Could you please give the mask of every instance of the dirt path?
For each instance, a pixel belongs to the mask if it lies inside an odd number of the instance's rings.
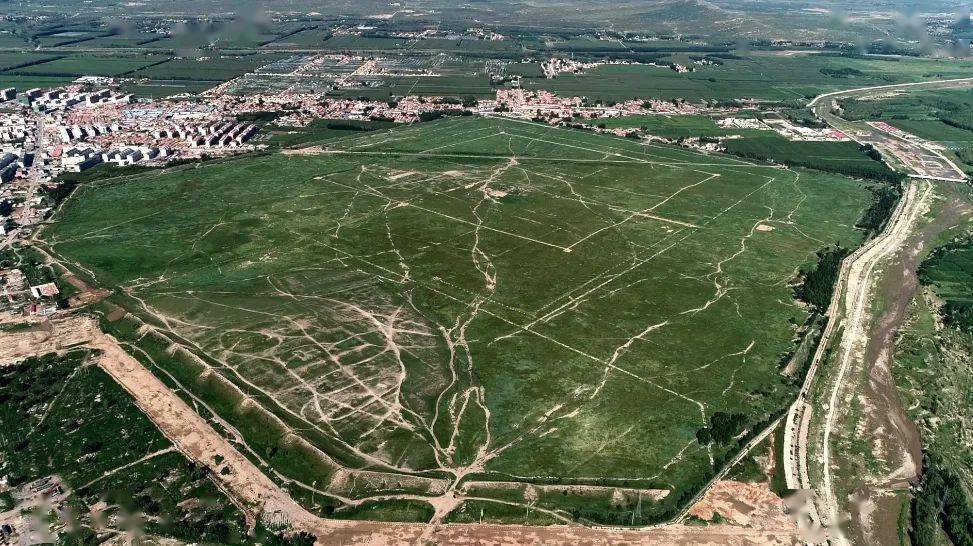
[[[798,529],[792,518],[786,514],[783,503],[764,486],[745,486],[749,494],[736,498],[740,486],[717,485],[700,500],[701,514],[715,511],[732,517],[736,524],[716,524],[708,526],[670,525],[641,530],[634,530],[560,525],[543,527],[487,524],[453,524],[429,525],[323,519],[305,510],[186,403],[139,362],[124,351],[114,338],[101,332],[93,318],[71,315],[53,320],[45,330],[25,332],[0,332],[0,363],[10,363],[32,356],[84,347],[99,350],[98,365],[132,395],[137,405],[184,456],[212,469],[215,483],[254,520],[258,518],[316,534],[319,544],[415,544],[420,540],[444,544],[483,544],[506,545],[543,543],[553,545],[635,544],[644,545],[689,544],[794,544],[798,542]]]
[[[219,477],[215,480],[221,488],[253,514],[258,514],[266,521],[288,523],[298,528],[311,527],[317,518],[302,508],[285,492],[233,446],[186,403],[140,363],[124,351],[113,337],[97,331],[87,345],[101,352],[97,364],[134,397],[137,405],[187,457],[212,468]]]
[[[873,324],[863,362],[868,375],[859,397],[865,409],[864,425],[873,454],[889,466],[888,472],[863,476],[854,493],[859,501],[851,508],[855,543],[874,545],[894,543],[898,538],[895,526],[877,524],[881,522],[896,521],[901,507],[896,492],[910,487],[917,477],[922,464],[922,447],[918,432],[901,403],[890,368],[890,361],[895,339],[906,318],[908,307],[918,287],[916,271],[923,249],[941,233],[973,214],[973,205],[958,196],[953,185],[943,184],[938,187],[946,201],[936,216],[909,238],[885,270],[876,292],[879,299],[885,303],[884,311]]]
[[[844,329],[839,350],[839,366],[831,388],[823,430],[821,465],[823,476],[819,494],[824,509],[822,513],[831,522],[839,521],[840,507],[835,495],[833,483],[830,439],[840,406],[839,397],[846,382],[846,374],[853,360],[861,358],[868,341],[869,314],[876,266],[899,249],[909,236],[924,205],[931,196],[932,188],[928,182],[913,182],[908,187],[902,199],[902,205],[886,232],[852,264],[849,270],[844,311]]]

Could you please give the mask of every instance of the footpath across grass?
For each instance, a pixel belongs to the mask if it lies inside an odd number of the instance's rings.
[[[301,464],[311,451],[261,452],[286,477],[335,495],[334,516],[353,513],[336,497],[353,482],[363,496],[386,495],[391,501],[368,510],[392,518],[422,516],[406,503],[407,494],[435,494],[437,481],[482,463],[481,480],[587,485],[598,493],[549,495],[542,503],[569,516],[606,523],[646,524],[664,519],[713,475],[747,437],[790,403],[798,385],[779,371],[811,310],[795,300],[791,284],[828,244],[856,248],[863,234],[853,226],[873,199],[865,183],[818,171],[796,171],[732,157],[513,120],[464,117],[323,139],[311,150],[293,149],[80,186],[45,231],[45,244],[57,254],[90,270],[96,284],[115,289],[121,303],[214,366],[208,373],[193,358],[167,361],[167,371],[232,422],[243,413],[270,412],[262,438],[300,433],[328,464]],[[663,500],[614,506],[604,490],[614,487],[670,491]],[[251,393],[243,405],[216,383]],[[351,480],[346,472],[367,466],[370,479]]]

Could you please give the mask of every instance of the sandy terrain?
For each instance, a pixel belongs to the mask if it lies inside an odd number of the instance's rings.
[[[76,308],[97,302],[108,296],[111,292],[105,289],[98,289],[89,287],[82,279],[70,274],[66,274],[61,278],[80,291],[76,295],[69,297],[68,302],[70,307]]]
[[[306,147],[285,149],[280,152],[285,155],[316,155],[320,154],[325,153],[324,149],[319,146],[308,146]]]
[[[31,356],[53,353],[62,353],[73,347],[81,346],[91,341],[98,331],[94,319],[73,317],[69,319],[58,319],[36,323],[35,328],[28,330],[9,332],[3,332],[0,336],[0,365],[8,364],[19,361]]]
[[[782,530],[794,525],[794,519],[786,514],[784,501],[769,489],[768,484],[746,483],[726,480],[718,482],[708,490],[705,496],[690,510],[690,514],[704,520],[712,520],[717,513],[737,525],[763,529],[773,529]]]

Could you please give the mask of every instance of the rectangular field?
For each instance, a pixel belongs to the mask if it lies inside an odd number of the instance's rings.
[[[821,92],[842,89],[943,78],[968,77],[973,74],[973,63],[968,61],[946,62],[930,59],[908,59],[854,58],[825,55],[772,56],[768,54],[723,60],[720,66],[698,66],[694,72],[680,73],[665,67],[645,65],[604,65],[579,74],[562,74],[553,79],[524,78],[521,85],[528,89],[545,89],[563,96],[586,96],[592,99],[615,101],[648,97],[664,99],[682,98],[692,101],[707,99],[727,100],[750,97],[770,101],[794,101],[800,105]]]
[[[155,80],[182,80],[221,81],[228,80],[254,70],[262,66],[281,59],[282,55],[272,54],[256,54],[243,56],[214,56],[203,59],[191,58],[185,58],[171,59],[165,62],[140,69],[133,73],[133,77],[143,77]]]
[[[238,393],[212,404],[229,420],[264,409],[289,426],[280,435],[309,441],[301,456],[318,459],[317,467],[291,458],[281,475],[331,496],[336,518],[360,513],[358,499],[381,494],[398,503],[379,509],[401,514],[405,489],[477,503],[526,505],[528,500],[471,497],[460,487],[465,479],[592,485],[581,496],[545,495],[532,506],[554,520],[571,518],[571,507],[596,497],[589,519],[643,523],[663,517],[705,480],[736,447],[736,437],[786,407],[797,388],[779,369],[810,311],[794,300],[791,284],[817,251],[836,242],[854,248],[862,236],[852,227],[870,200],[868,190],[852,179],[748,163],[741,160],[518,121],[464,117],[329,140],[317,148],[267,154],[84,187],[66,204],[45,237],[48,248],[116,292],[123,304],[178,344],[155,341],[154,359],[175,358],[179,344],[202,358],[170,368],[185,388],[217,393],[214,380],[224,377]],[[639,515],[613,505],[611,487],[640,488]]]
[[[86,75],[109,76],[119,76],[164,60],[168,57],[162,55],[126,56],[108,56],[77,54],[9,71],[13,74],[27,76],[82,76]]]

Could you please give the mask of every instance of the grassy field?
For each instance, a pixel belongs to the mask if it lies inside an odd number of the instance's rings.
[[[270,129],[272,144],[283,147],[290,147],[337,138],[351,136],[361,131],[371,131],[383,129],[389,129],[395,126],[395,122],[363,122],[357,121],[320,119],[312,122],[305,127],[297,129],[288,127]]]
[[[56,59],[51,61],[9,71],[13,74],[27,76],[81,76],[86,75],[117,76],[131,72],[143,67],[165,60],[167,56],[117,56],[77,54]]]
[[[156,80],[188,80],[223,81],[236,77],[279,59],[284,56],[273,54],[256,54],[245,56],[215,56],[202,59],[186,58],[173,59],[133,72],[132,77],[144,77]]]
[[[973,63],[968,61],[948,62],[925,59],[904,59],[855,58],[819,55],[775,56],[755,55],[751,57],[725,60],[722,65],[700,67],[692,73],[678,73],[668,68],[643,65],[606,65],[581,74],[563,74],[554,79],[524,78],[521,83],[525,88],[550,90],[562,95],[582,96],[609,101],[619,101],[637,97],[666,99],[683,98],[688,100],[746,98],[780,101],[794,100],[802,102],[824,91],[950,77],[967,77],[973,75]]]
[[[717,137],[729,135],[763,136],[767,135],[769,131],[733,129],[720,128],[713,119],[702,115],[675,115],[671,116],[657,115],[632,115],[594,120],[597,125],[604,124],[606,128],[626,128],[643,129],[648,133],[671,139],[677,139],[689,137]]]
[[[0,47],[21,48],[29,45],[25,39],[21,37],[5,31],[0,31]]]
[[[875,97],[842,100],[843,115],[848,119],[934,119],[941,115],[955,114],[955,117],[973,119],[973,115],[968,111],[973,102],[973,89],[944,89],[942,90],[914,90],[906,92],[880,95]]]
[[[139,83],[123,83],[120,87],[121,92],[131,93],[138,97],[157,98],[184,93],[199,93],[217,85],[222,82],[216,81],[186,80],[140,80]]]
[[[609,506],[605,489],[548,499],[566,517],[641,524],[666,516],[737,448],[736,434],[753,428],[789,404],[797,383],[778,371],[809,311],[793,299],[791,281],[829,243],[855,248],[862,235],[851,227],[869,204],[869,190],[848,178],[790,170],[577,131],[514,121],[462,118],[325,140],[326,153],[265,155],[210,163],[172,173],[85,186],[69,200],[45,238],[51,250],[82,266],[102,284],[117,289],[117,300],[217,366],[209,376],[192,360],[165,364],[174,376],[251,435],[282,436],[241,393],[287,423],[329,456],[294,452],[277,466],[284,475],[333,493],[341,515],[341,496],[421,489],[435,495],[435,478],[478,474],[478,479],[671,489],[665,501],[624,508]],[[416,517],[414,504],[370,507],[370,511]],[[339,466],[375,470],[370,479],[350,480]],[[574,513],[572,507],[597,496],[606,504]],[[167,359],[164,342],[151,353]]]
[[[889,124],[927,140],[942,142],[957,146],[973,146],[973,131],[951,126],[937,119],[929,120],[893,119],[895,120],[886,120]]]
[[[727,140],[725,144],[728,153],[759,160],[771,160],[778,163],[839,173],[851,176],[884,180],[894,180],[897,175],[882,162],[866,155],[858,144],[853,142],[803,141],[790,141],[777,135]]]
[[[948,142],[959,145],[965,145],[973,136],[973,90],[965,89],[919,91],[868,99],[857,99],[847,100],[842,103],[843,113],[846,118],[856,120],[883,120],[930,140]]]
[[[57,55],[18,52],[16,53],[0,53],[0,71],[6,70],[27,65],[36,64],[57,58]]]
[[[921,266],[920,277],[923,283],[932,286],[937,296],[944,301],[940,311],[946,324],[973,335],[973,236],[968,236],[940,248]]]
[[[0,73],[0,88],[14,87],[21,91],[33,88],[48,88],[63,85],[74,80],[74,77],[69,76],[55,77],[33,76],[23,76],[11,75]]]

